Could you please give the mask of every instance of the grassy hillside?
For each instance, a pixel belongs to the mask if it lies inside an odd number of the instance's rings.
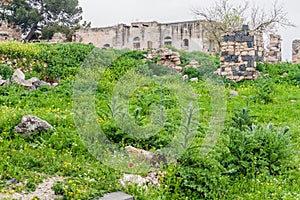
[[[149,126],[152,105],[163,105],[167,118],[161,129],[153,136],[146,138],[132,135],[123,130],[112,115],[112,97],[117,86],[132,68],[149,75],[167,73],[152,62],[144,59],[144,52],[124,50],[94,50],[94,46],[74,43],[55,45],[40,44],[0,43],[0,54],[4,63],[0,67],[0,76],[8,79],[16,68],[22,68],[28,78],[36,76],[46,81],[59,83],[57,87],[43,86],[34,91],[28,90],[14,83],[0,88],[0,193],[11,194],[22,191],[32,192],[47,177],[60,176],[66,179],[55,184],[53,190],[58,194],[62,194],[65,199],[91,199],[109,192],[121,190],[132,195],[137,199],[275,199],[300,199],[299,127],[300,123],[300,66],[287,63],[272,64],[260,64],[257,68],[261,73],[261,78],[254,81],[247,81],[236,83],[225,80],[219,81],[217,86],[222,89],[220,105],[216,105],[212,96],[214,87],[202,75],[217,68],[217,59],[198,52],[181,52],[181,60],[186,63],[195,59],[201,64],[199,70],[191,69],[184,72],[192,77],[198,76],[200,83],[190,82],[186,83],[199,104],[196,111],[200,116],[191,146],[178,158],[177,163],[164,166],[158,170],[167,172],[162,178],[159,187],[141,187],[134,185],[124,188],[118,181],[129,166],[124,166],[124,170],[116,170],[114,166],[109,166],[89,152],[82,138],[83,133],[77,130],[76,118],[78,114],[74,109],[74,87],[79,83],[89,86],[90,82],[81,82],[77,76],[81,66],[95,65],[104,70],[89,75],[88,79],[99,78],[94,91],[94,113],[100,126],[108,139],[121,148],[130,145],[153,152],[169,144],[180,130],[182,113],[179,97],[168,86],[150,82],[143,85],[136,85],[129,95],[127,108],[134,122],[140,126]],[[56,129],[38,134],[34,132],[29,138],[15,133],[14,128],[20,121],[21,116],[31,114],[47,121]],[[216,139],[213,147],[207,155],[201,152],[205,139],[211,128],[211,116],[215,114],[214,107],[223,106],[226,115],[222,130]],[[14,179],[20,184],[6,184],[8,180]],[[231,94],[233,90],[239,92],[237,96]],[[87,118],[89,113],[82,113],[83,118]]]

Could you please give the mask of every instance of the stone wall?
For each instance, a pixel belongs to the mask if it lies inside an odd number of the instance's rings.
[[[300,40],[298,39],[299,40],[294,40],[292,44],[292,61],[295,65],[296,64],[300,63]]]
[[[15,40],[20,41],[22,40],[22,36],[21,29],[18,27],[14,25],[8,23],[4,21],[0,21],[0,41],[11,40]]]
[[[91,43],[100,48],[105,48],[112,47],[118,49],[122,49],[126,48],[131,49],[157,49],[169,45],[173,46],[178,49],[183,49],[189,51],[196,50],[206,52],[212,52],[214,49],[214,43],[208,39],[207,34],[208,34],[204,27],[206,22],[197,20],[198,21],[192,21],[173,23],[159,23],[154,21],[152,22],[139,22],[131,23],[131,25],[121,24],[109,27],[85,29],[78,30],[72,40],[75,42]]]
[[[247,25],[244,25],[241,31],[229,32],[224,35],[224,40],[221,45],[221,58],[220,68],[217,73],[222,76],[224,76],[234,81],[239,81],[245,79],[253,79],[257,78],[258,74],[256,70],[256,66],[257,62],[277,63],[282,61],[281,44],[282,40],[280,35],[270,34],[269,37],[269,44],[266,49],[264,46],[264,38],[262,32],[253,31],[249,30]]]
[[[269,44],[266,50],[265,62],[270,63],[277,63],[282,61],[281,44],[282,40],[280,35],[272,34],[270,34],[269,38],[270,36]]]
[[[257,44],[262,44],[262,38],[261,34],[256,33],[249,31],[247,26],[243,26],[243,30],[231,33],[227,33],[224,37],[224,40],[221,45],[220,69],[219,74],[228,78],[234,81],[239,81],[245,79],[255,79],[257,75],[256,70],[256,58],[263,59],[263,52],[260,45],[258,47]]]

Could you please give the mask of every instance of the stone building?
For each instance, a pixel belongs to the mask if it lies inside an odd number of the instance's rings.
[[[292,44],[292,63],[296,64],[300,63],[300,40],[298,39],[299,40],[294,40]]]
[[[21,41],[22,39],[22,34],[21,30],[18,26],[8,23],[4,21],[0,21],[0,41],[11,40]]]
[[[204,27],[205,21],[194,20],[196,21],[191,21],[172,23],[159,23],[155,21],[151,22],[140,22],[130,23],[132,25],[120,24],[110,27],[83,29],[77,31],[73,39],[74,42],[91,43],[97,47],[104,48],[112,47],[118,49],[122,49],[126,48],[131,49],[155,49],[170,45],[178,49],[183,49],[189,51],[196,50],[206,52],[212,52],[214,49],[214,45],[212,41],[208,39],[207,34],[208,34]]]

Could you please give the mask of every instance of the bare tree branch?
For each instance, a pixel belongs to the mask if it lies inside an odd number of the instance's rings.
[[[272,6],[271,10],[266,10],[260,7],[255,6],[251,6],[249,2],[246,1],[240,4],[233,4],[229,3],[229,0],[217,0],[213,6],[208,8],[192,8],[191,10],[199,19],[207,22],[205,25],[205,29],[207,32],[211,40],[215,41],[218,45],[222,44],[221,43],[221,36],[228,31],[238,30],[245,24],[249,25],[252,30],[269,33],[275,31],[279,27],[293,27],[294,25],[289,21],[287,13],[282,5],[279,5],[277,0],[275,0]]]

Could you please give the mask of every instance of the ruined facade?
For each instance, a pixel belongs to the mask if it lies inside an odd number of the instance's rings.
[[[206,31],[204,27],[204,21],[192,21],[173,23],[144,22],[131,23],[131,25],[120,24],[115,26],[100,28],[82,29],[76,32],[73,41],[76,42],[91,43],[97,47],[102,48],[108,48],[110,47],[118,49],[122,49],[126,48],[131,49],[155,49],[170,45],[178,49],[183,49],[189,51],[196,50],[206,52],[212,52],[214,48],[213,42],[208,39]]]
[[[234,32],[230,32],[224,35],[224,39],[221,45],[220,69],[217,73],[234,81],[239,81],[245,79],[253,79],[257,78],[258,74],[256,70],[256,66],[257,62],[261,62],[274,63],[281,62],[281,36],[272,34],[269,37],[269,45],[264,49],[264,39],[262,33],[249,30],[247,25],[244,25],[242,30]]]
[[[292,44],[292,62],[295,64],[300,63],[300,40],[298,39],[299,40],[294,40]]]
[[[282,57],[281,46],[282,40],[280,35],[272,34],[270,34],[269,37],[269,45],[267,46],[265,58],[265,62],[270,63],[277,63],[282,61]]]
[[[21,30],[18,26],[8,23],[4,21],[0,21],[0,41],[11,40],[21,41],[22,39],[22,34]]]

